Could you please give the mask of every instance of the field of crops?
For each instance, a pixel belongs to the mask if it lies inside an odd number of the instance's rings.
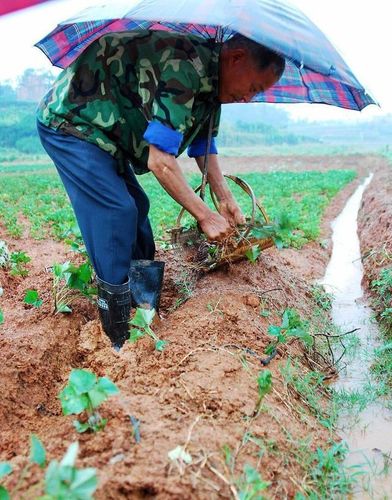
[[[284,172],[244,174],[240,176],[252,186],[256,196],[266,209],[271,219],[288,218],[290,226],[294,231],[285,241],[286,245],[292,244],[299,246],[318,237],[320,220],[324,209],[334,195],[356,176],[355,172],[348,170],[332,170],[325,173],[315,171],[303,172]],[[10,175],[0,177],[0,212],[8,233],[14,237],[20,237],[23,233],[23,224],[20,220],[20,213],[28,222],[31,237],[39,239],[49,236],[61,239],[68,230],[75,225],[74,216],[60,181],[56,173],[46,173],[30,171],[24,174],[16,174],[20,168],[32,169],[30,165],[7,167]],[[174,225],[180,208],[173,199],[169,197],[151,174],[139,177],[141,184],[152,200],[150,215],[156,239],[160,241],[165,235],[166,229]],[[250,213],[250,199],[234,184],[232,189],[245,213]],[[200,176],[195,174],[189,177],[190,184],[195,187],[200,181]]]

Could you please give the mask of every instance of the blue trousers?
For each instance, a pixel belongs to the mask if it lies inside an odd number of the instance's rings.
[[[124,175],[117,175],[117,161],[111,155],[95,145],[77,138],[49,128],[37,121],[37,128],[43,146],[55,164],[70,200],[78,222],[87,252],[98,277],[111,284],[122,284],[127,282],[131,260],[141,259],[154,260],[155,246],[151,226],[148,218],[149,200],[129,166]]]

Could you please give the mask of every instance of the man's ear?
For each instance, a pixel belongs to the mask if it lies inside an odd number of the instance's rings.
[[[237,48],[233,49],[230,49],[230,59],[232,63],[232,64],[236,65],[243,62],[246,58],[246,50],[242,48]]]

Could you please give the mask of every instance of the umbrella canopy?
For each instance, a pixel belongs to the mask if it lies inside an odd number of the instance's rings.
[[[350,109],[361,110],[367,105],[376,103],[359,82],[341,56],[320,29],[297,8],[281,0],[140,0],[131,8],[123,3],[117,2],[87,9],[76,16],[62,23],[36,45],[44,52],[54,65],[64,68],[71,64],[86,47],[95,40],[106,33],[150,29],[192,34],[224,41],[234,34],[239,33],[281,54],[286,60],[286,69],[280,81],[268,91],[255,96],[252,102],[295,103],[323,103]]]

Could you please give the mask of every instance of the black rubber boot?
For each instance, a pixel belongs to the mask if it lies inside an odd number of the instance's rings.
[[[121,285],[113,285],[106,282],[97,277],[98,293],[98,299],[97,303],[101,322],[104,330],[110,339],[114,348],[118,351],[129,337],[129,327],[128,323],[130,318],[131,299],[130,286],[129,281]]]
[[[160,261],[142,260],[132,260],[129,275],[132,300],[132,306],[148,309],[154,309],[158,314],[164,271],[164,267],[165,263]]]

